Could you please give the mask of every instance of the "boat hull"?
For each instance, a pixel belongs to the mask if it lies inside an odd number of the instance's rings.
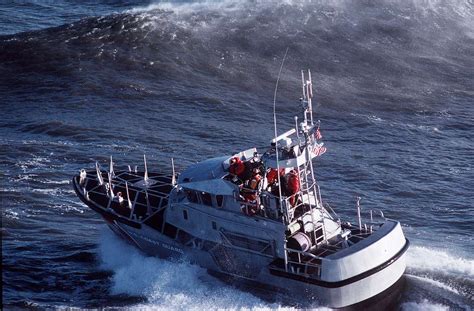
[[[405,239],[399,222],[388,220],[367,238],[349,247],[324,258],[321,264],[321,275],[317,278],[289,272],[282,266],[278,269],[274,269],[275,252],[256,252],[226,244],[209,241],[189,235],[184,243],[178,233],[166,234],[166,228],[158,230],[142,222],[125,217],[108,208],[104,208],[86,197],[77,183],[77,177],[73,182],[76,192],[82,201],[104,218],[111,229],[119,236],[149,255],[165,258],[184,258],[193,263],[214,272],[256,284],[263,284],[285,293],[290,297],[300,296],[300,301],[311,303],[315,302],[335,308],[341,308],[359,304],[367,299],[371,299],[393,286],[402,276],[405,270],[405,255],[409,242]]]
[[[272,272],[268,268],[273,258],[252,254],[247,254],[246,262],[258,262],[258,267],[249,267],[255,271],[246,275],[240,275],[227,271],[223,271],[216,265],[215,258],[209,251],[185,246],[147,226],[140,228],[135,228],[108,218],[104,217],[113,231],[126,240],[147,254],[164,258],[185,258],[192,263],[216,273],[240,278],[245,281],[277,288],[282,292],[292,296],[297,295],[309,303],[316,303],[334,308],[345,308],[360,304],[390,290],[402,277],[406,267],[405,254],[409,244],[408,240],[405,240],[405,244],[394,256],[370,270],[345,280],[332,282],[322,281],[302,277],[298,278]],[[243,259],[235,257],[236,262]]]

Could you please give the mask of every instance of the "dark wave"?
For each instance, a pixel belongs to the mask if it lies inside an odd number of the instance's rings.
[[[471,33],[474,11],[471,2],[449,2],[423,1],[407,2],[389,1],[379,2],[365,1],[352,3],[343,1],[332,4],[323,2],[309,3],[251,2],[218,4],[206,2],[199,5],[185,4],[85,19],[71,24],[39,31],[0,37],[0,62],[2,70],[12,74],[1,85],[15,89],[27,86],[53,93],[65,91],[102,96],[112,96],[119,90],[123,96],[145,92],[144,96],[153,95],[156,88],[166,82],[179,80],[179,86],[190,92],[194,90],[185,87],[200,81],[200,94],[204,88],[211,91],[223,83],[254,92],[263,91],[267,96],[271,91],[278,65],[286,48],[290,49],[286,67],[287,72],[297,72],[301,68],[314,68],[319,97],[330,103],[344,101],[363,105],[368,102],[389,110],[430,110],[430,105],[440,104],[445,100],[452,102],[452,98],[468,98],[474,71],[474,61],[471,55],[474,42]],[[283,92],[297,88],[298,75],[284,75]]]
[[[36,134],[44,133],[53,137],[68,137],[83,136],[85,137],[93,131],[82,127],[66,124],[61,121],[48,121],[46,122],[42,122],[24,125],[21,130],[25,132]]]

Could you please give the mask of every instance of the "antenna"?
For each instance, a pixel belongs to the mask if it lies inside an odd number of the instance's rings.
[[[99,167],[99,163],[96,161],[96,171],[97,177],[99,181],[99,184],[102,185],[104,184],[103,178]]]
[[[109,172],[112,179],[113,178],[115,174],[114,175],[113,163],[112,156],[110,156]]]
[[[304,72],[305,71],[301,70],[301,74],[302,84],[303,98],[301,99],[306,100],[306,96],[305,83]]]
[[[294,117],[295,123],[295,128],[298,141],[299,144],[300,142],[299,132],[298,125],[298,117],[296,116]]]
[[[276,99],[279,81],[284,64],[289,48],[287,47],[283,58],[280,67],[276,83],[274,92],[273,105],[273,113],[275,144],[275,148],[277,167],[277,173],[280,203],[280,206],[282,206],[281,202],[281,198],[282,194],[281,189],[280,170],[279,165],[278,148],[277,135],[276,112]]]
[[[312,84],[312,79],[310,70],[308,68],[308,80],[305,79],[305,76],[304,71],[301,71],[302,82],[303,88],[303,97],[302,99],[304,111],[304,123],[307,124],[308,118],[308,113],[310,119],[311,125],[314,125],[313,119],[312,108],[312,99],[313,95]]]
[[[311,72],[308,68],[308,79],[307,83],[308,93],[308,103],[310,114],[311,121],[311,125],[314,125],[313,119],[312,106],[312,99],[313,95],[312,88],[312,83]]]
[[[128,202],[128,206],[131,210],[132,208],[132,204],[130,198],[128,186],[128,182],[125,182],[126,188],[127,198]]]
[[[172,185],[174,186],[176,183],[175,169],[174,164],[174,160],[175,159],[171,158],[172,170]]]
[[[361,219],[361,215],[360,202],[361,198],[359,195],[357,198],[357,213],[359,228],[360,232],[362,229]]]
[[[144,153],[144,164],[145,168],[144,177],[145,185],[148,181],[148,173],[147,166],[146,157]]]
[[[110,193],[109,194],[111,199],[113,199],[115,196],[113,190],[112,177],[111,173],[108,173],[108,181]]]

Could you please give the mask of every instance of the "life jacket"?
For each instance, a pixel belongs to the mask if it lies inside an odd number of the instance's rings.
[[[269,185],[274,184],[278,182],[278,178],[277,169],[271,168],[267,173],[266,177]],[[284,169],[280,169],[280,175],[281,177],[284,173]]]
[[[245,165],[240,158],[236,157],[235,157],[231,159],[230,163],[229,172],[234,175],[238,176],[240,178],[244,172],[245,170]]]
[[[291,170],[288,174],[287,182],[287,186],[286,187],[288,195],[292,195],[299,191],[300,189],[300,183],[299,179],[298,174],[295,170]]]
[[[262,176],[259,174],[254,174],[254,175],[250,180],[248,184],[249,188],[253,190],[257,190],[259,184],[262,179]]]
[[[258,212],[259,208],[258,196],[257,192],[259,184],[263,177],[259,174],[254,174],[247,184],[248,189],[243,189],[242,194],[242,195],[247,203],[251,203],[252,204],[248,204],[243,208],[243,212],[247,215],[252,216],[256,214]]]
[[[286,195],[290,197],[290,203],[293,207],[297,201],[297,197],[295,195],[300,189],[300,181],[298,175],[298,174],[295,170],[291,170],[288,174],[287,180],[286,183]]]
[[[242,194],[246,201],[248,202],[255,201],[257,198],[257,192],[260,181],[262,180],[262,176],[259,174],[254,174],[252,178],[246,182],[246,186],[247,187],[242,190]]]
[[[241,194],[244,198],[246,202],[246,204],[242,206],[242,210],[245,215],[251,216],[256,215],[260,208],[259,205],[259,200],[256,192],[245,192]]]

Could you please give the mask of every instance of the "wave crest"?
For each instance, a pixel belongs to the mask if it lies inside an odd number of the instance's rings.
[[[466,258],[454,256],[443,251],[417,246],[411,247],[407,255],[407,266],[408,268],[420,271],[434,271],[441,274],[445,274],[456,275],[468,278],[474,278],[474,260]]]

